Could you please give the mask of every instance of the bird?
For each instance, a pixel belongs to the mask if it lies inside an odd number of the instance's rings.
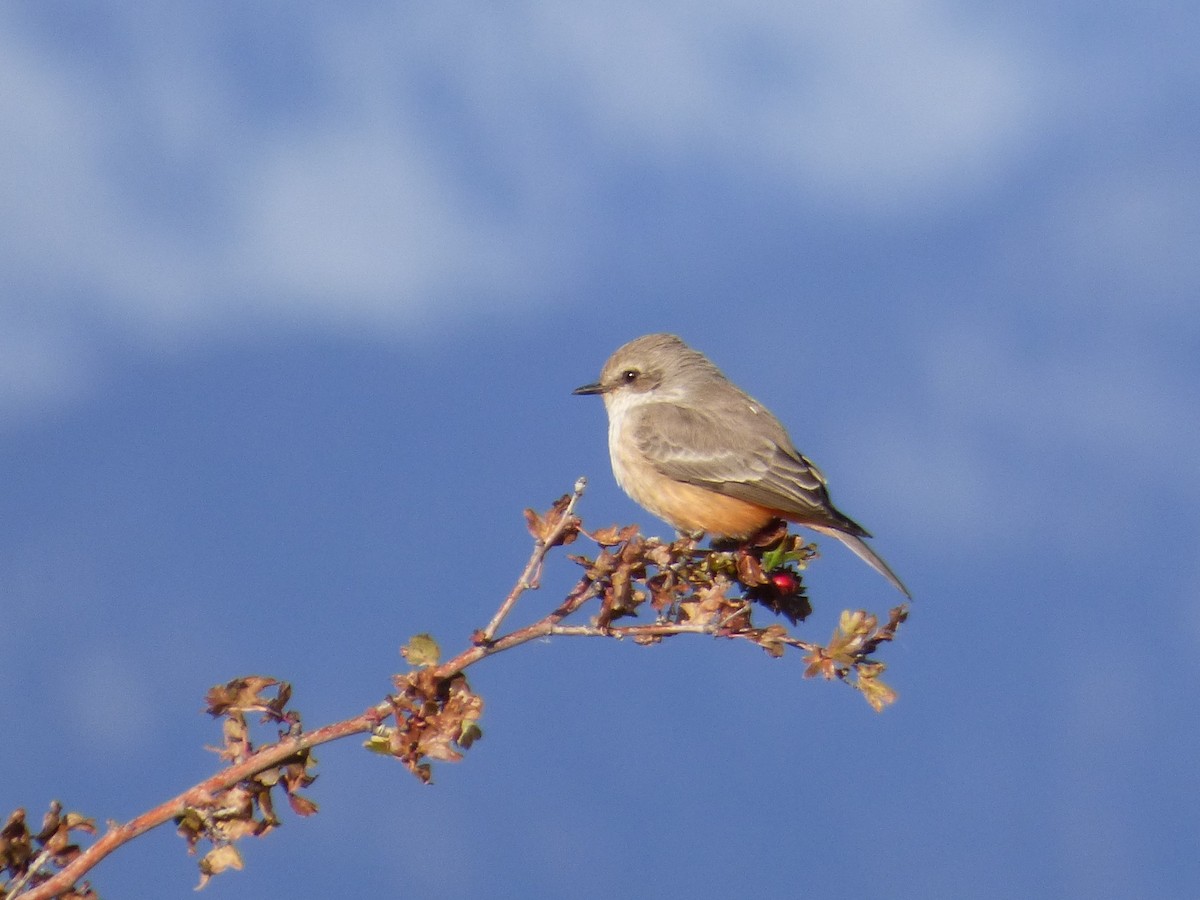
[[[636,338],[617,349],[603,365],[598,381],[575,388],[573,395],[601,395],[607,412],[610,460],[617,483],[634,501],[687,536],[746,540],[777,519],[784,519],[839,540],[911,600],[910,592],[883,559],[864,541],[872,535],[831,503],[826,478],[814,463],[797,450],[783,425],[768,409],[730,381],[710,359],[673,334],[657,333]]]

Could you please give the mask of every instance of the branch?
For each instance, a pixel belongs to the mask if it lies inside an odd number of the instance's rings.
[[[73,889],[75,882],[118,848],[154,828],[186,815],[188,811],[213,806],[213,801],[240,783],[277,767],[282,763],[322,744],[355,734],[370,731],[379,721],[369,712],[318,729],[298,737],[286,738],[274,744],[265,746],[238,763],[230,766],[173,798],[123,824],[110,823],[108,831],[85,851],[80,852],[56,875],[20,896],[22,900],[44,900],[62,896]],[[17,897],[18,889],[9,894],[10,899]]]
[[[575,483],[569,502],[544,531],[543,536],[535,536],[534,551],[516,583],[492,619],[477,637],[476,643],[491,642],[504,619],[525,590],[540,587],[540,577],[546,553],[553,547],[563,543],[568,533],[578,528],[579,522],[574,516],[574,509],[586,487],[586,478],[581,476]],[[532,510],[526,510],[526,517],[531,527],[538,518]]]
[[[41,831],[33,835],[26,826],[24,809],[14,812],[0,833],[0,871],[11,878],[0,897],[25,900],[95,897],[89,886],[76,887],[78,880],[116,849],[152,829],[173,820],[193,853],[202,840],[213,846],[200,860],[201,886],[220,871],[243,866],[234,842],[245,836],[263,836],[279,824],[272,797],[282,790],[294,812],[302,816],[317,812],[316,804],[301,793],[314,780],[312,749],[325,743],[368,732],[367,749],[399,759],[422,781],[429,782],[434,761],[457,761],[478,737],[484,701],[470,689],[465,672],[481,660],[544,637],[606,637],[650,646],[677,635],[700,635],[748,641],[779,658],[789,646],[804,653],[804,676],[841,680],[860,690],[877,711],[894,701],[895,693],[878,678],[886,667],[872,657],[907,617],[908,605],[893,608],[885,624],[866,611],[845,611],[827,646],[794,636],[779,620],[761,628],[752,622],[752,613],[761,609],[796,626],[811,613],[801,574],[817,552],[779,522],[742,545],[700,551],[686,538],[670,543],[640,535],[635,525],[586,533],[574,511],[587,483],[582,478],[543,515],[525,511],[534,547],[518,579],[485,628],[473,633],[470,646],[442,663],[438,646],[427,634],[414,637],[401,651],[413,669],[393,676],[393,692],[361,714],[305,733],[298,713],[289,709],[291,685],[261,676],[241,677],[208,692],[208,712],[223,719],[223,745],[216,750],[228,765],[208,779],[123,824],[110,823],[106,832],[85,850],[72,843],[73,832],[95,833],[92,821],[52,803]],[[574,542],[583,534],[599,547],[596,557],[568,556],[584,570],[573,589],[553,611],[531,624],[496,637],[506,617],[526,590],[537,589],[548,551]],[[255,750],[247,715],[278,728],[270,742]],[[588,624],[563,624],[593,601],[597,610]],[[614,625],[619,619],[639,616],[645,606],[654,613],[653,621]]]

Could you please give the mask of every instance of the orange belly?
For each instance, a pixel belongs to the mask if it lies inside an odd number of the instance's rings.
[[[635,501],[679,530],[687,533],[704,532],[712,536],[738,538],[743,538],[758,532],[772,519],[777,517],[778,513],[753,503],[726,496],[704,488],[673,480],[655,472],[641,471],[621,482],[621,486]]]

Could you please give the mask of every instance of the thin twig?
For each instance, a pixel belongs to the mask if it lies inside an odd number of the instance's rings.
[[[729,629],[731,620],[745,611],[741,608],[731,617],[706,623],[659,622],[633,625],[565,625],[560,623],[607,589],[604,578],[585,573],[558,607],[538,621],[496,638],[496,632],[524,590],[535,588],[546,555],[573,528],[580,528],[573,511],[587,484],[581,477],[560,516],[536,545],[519,579],[487,626],[463,652],[429,670],[436,680],[448,680],[489,656],[550,635],[650,640],[678,634],[706,634],[718,637],[739,638],[767,646],[763,638],[812,653],[823,649],[819,645],[798,639],[779,627]],[[395,697],[389,697],[361,714],[307,733],[290,735],[257,751],[175,797],[123,824],[110,823],[108,831],[54,876],[21,894],[46,860],[46,850],[10,888],[9,897],[21,896],[21,900],[49,900],[71,889],[78,880],[119,847],[146,832],[187,813],[189,809],[207,807],[217,795],[316,746],[356,734],[371,732],[396,710]],[[838,670],[836,676],[845,680],[846,672]]]
[[[281,763],[301,751],[354,734],[371,731],[379,719],[369,711],[358,716],[262,747],[244,761],[231,766],[171,799],[123,824],[111,824],[107,832],[54,876],[23,895],[22,900],[49,900],[70,889],[75,882],[116,849],[137,837],[185,813],[188,807],[204,805],[212,796]]]
[[[52,856],[51,850],[47,848],[41,851],[28,865],[27,869],[9,886],[6,896],[10,900],[15,900],[29,881]]]
[[[436,667],[434,671],[435,676],[443,679],[452,677],[477,662],[496,653],[548,636],[562,619],[572,614],[598,594],[601,587],[599,583],[582,578],[566,600],[554,611],[539,621],[502,636],[486,644],[476,644],[452,659]]]
[[[382,701],[363,714],[261,747],[249,757],[122,825],[114,825],[90,847],[54,876],[23,895],[22,900],[49,900],[69,889],[80,878],[122,845],[184,813],[189,807],[202,805],[212,796],[275,766],[302,751],[355,734],[373,731],[381,719],[394,711],[390,701]],[[438,679],[449,678],[488,656],[548,635],[557,623],[577,610],[596,595],[600,585],[583,579],[559,607],[540,621],[485,644],[477,644],[436,668],[434,674]],[[575,500],[583,491],[582,478],[576,485]],[[527,566],[523,578],[532,570]]]
[[[554,547],[571,526],[578,523],[574,516],[574,508],[584,492],[588,481],[582,476],[575,482],[572,495],[562,515],[551,531],[542,539],[537,540],[529,560],[514,586],[480,636],[481,643],[491,643],[501,624],[519,598],[526,590],[537,588],[544,559],[549,550]]]
[[[620,639],[631,638],[664,637],[681,634],[703,634],[727,638],[755,641],[762,636],[764,629],[727,630],[722,623],[695,624],[683,623],[655,623],[638,625],[601,627],[596,625],[554,625],[548,633],[554,636],[604,637]],[[782,643],[810,652],[816,649],[817,645],[786,635],[779,635],[778,640]]]

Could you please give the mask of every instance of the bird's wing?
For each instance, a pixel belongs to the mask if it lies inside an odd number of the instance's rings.
[[[676,480],[702,487],[796,517],[797,521],[829,525],[853,534],[868,535],[861,527],[837,511],[830,502],[824,478],[817,468],[795,450],[781,425],[770,413],[747,398],[745,407],[714,410],[689,408],[670,403],[649,404],[634,411],[630,432],[637,447],[659,472]]]

